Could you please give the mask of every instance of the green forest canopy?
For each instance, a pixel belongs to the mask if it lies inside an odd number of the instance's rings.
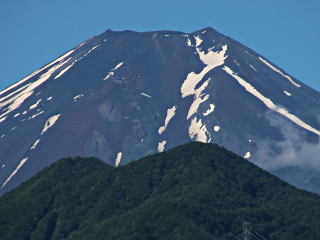
[[[320,196],[303,190],[299,190],[226,149],[217,145],[192,142],[161,153],[146,157],[117,168],[112,167],[95,158],[65,158],[56,162],[0,198],[0,239],[153,239],[241,239],[242,221],[250,221],[253,229],[267,239],[320,239]]]

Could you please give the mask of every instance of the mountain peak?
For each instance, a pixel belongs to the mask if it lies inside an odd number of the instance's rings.
[[[193,32],[193,34],[197,33],[201,35],[206,34],[219,35],[224,36],[224,35],[214,29],[215,28],[210,27],[206,27],[206,28],[201,29]]]
[[[217,143],[271,171],[291,166],[288,162],[271,156],[280,156],[288,151],[300,151],[301,147],[293,143],[288,145],[286,139],[298,137],[299,143],[312,149],[318,141],[320,125],[315,113],[320,111],[320,95],[292,77],[260,55],[209,27],[190,34],[173,31],[158,31],[141,33],[130,31],[119,32],[108,30],[97,37],[89,39],[0,93],[0,144],[2,148],[0,155],[0,192],[4,193],[60,158],[74,156],[95,156],[113,166],[120,166],[144,156],[163,151],[190,141],[196,141]],[[297,159],[292,166],[314,168],[314,161]],[[310,175],[308,185],[312,191],[320,190],[314,183],[314,175]],[[282,148],[290,145],[290,149]]]

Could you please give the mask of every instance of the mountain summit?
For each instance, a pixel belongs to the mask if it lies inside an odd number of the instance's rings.
[[[95,156],[114,166],[122,165],[147,155],[163,151],[190,141],[195,141],[216,143],[248,159],[300,187],[319,192],[318,163],[313,160],[313,154],[318,153],[320,94],[291,76],[286,72],[252,50],[234,40],[219,33],[210,27],[189,34],[171,31],[160,31],[139,33],[131,31],[116,32],[109,30],[82,43],[52,62],[39,69],[15,84],[0,92],[0,172],[0,194],[5,193],[60,158],[74,156]]]

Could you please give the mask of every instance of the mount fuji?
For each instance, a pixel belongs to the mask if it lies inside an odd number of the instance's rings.
[[[189,34],[173,31],[135,32],[131,31],[115,32],[110,30],[89,39],[50,63],[37,70],[18,82],[0,92],[0,194],[7,192],[60,158],[74,156],[95,156],[113,166],[119,166],[147,155],[164,151],[187,142],[194,141],[217,143],[273,173],[297,187],[320,193],[320,149],[319,145],[320,125],[319,121],[320,105],[320,93],[299,81],[265,58],[244,45],[210,28],[206,28]]]

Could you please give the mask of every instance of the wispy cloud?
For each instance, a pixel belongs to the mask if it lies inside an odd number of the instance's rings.
[[[306,132],[287,120],[269,111],[266,116],[271,126],[279,129],[283,139],[278,141],[272,140],[263,140],[257,142],[258,150],[252,157],[251,161],[264,169],[271,171],[277,170],[288,167],[298,167],[303,169],[320,170],[320,146],[319,139],[317,143],[311,143],[306,141]]]

